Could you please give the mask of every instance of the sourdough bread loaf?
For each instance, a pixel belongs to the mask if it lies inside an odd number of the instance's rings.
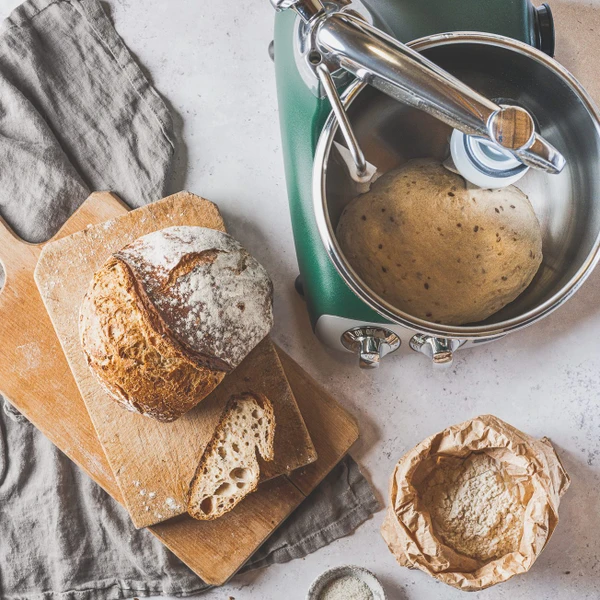
[[[233,396],[228,402],[214,435],[205,450],[190,485],[188,507],[189,515],[200,520],[213,520],[232,510],[242,499],[257,488],[260,478],[260,467],[257,456],[258,451],[263,460],[270,461],[274,458],[275,419],[272,405],[266,396],[249,392]]]
[[[272,326],[272,283],[264,268],[232,237],[220,231],[198,227],[172,227],[143,236],[113,255],[95,275],[80,311],[80,338],[89,366],[113,398],[130,410],[164,421],[173,421],[196,405],[218,385],[228,371],[233,370],[267,334]]]
[[[344,210],[337,228],[337,236],[341,249],[360,278],[378,295],[394,306],[413,316],[437,323],[460,325],[484,320],[512,301],[525,290],[538,270],[542,259],[542,239],[540,226],[528,198],[516,187],[494,190],[467,188],[464,179],[434,160],[413,160],[383,176],[375,182],[370,191],[354,199]]]

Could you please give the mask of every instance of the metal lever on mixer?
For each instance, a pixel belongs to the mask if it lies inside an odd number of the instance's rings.
[[[320,0],[270,0],[273,7],[278,11],[286,10],[291,8],[295,10],[300,16],[307,23],[315,17],[324,11],[324,7]]]
[[[499,105],[483,96],[417,52],[364,21],[358,16],[340,11],[325,11],[319,0],[271,0],[276,9],[293,8],[309,26],[314,51],[322,55],[327,62],[343,68],[376,88],[406,104],[424,111],[467,135],[478,136],[491,141],[512,154],[523,164],[554,174],[561,172],[566,163],[561,153],[535,131],[534,121],[528,111],[520,107]]]

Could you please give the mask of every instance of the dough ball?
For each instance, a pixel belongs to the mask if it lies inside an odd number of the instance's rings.
[[[484,320],[515,299],[530,284],[542,261],[542,240],[540,226],[527,196],[514,186],[498,190],[468,189],[462,177],[447,170],[438,161],[418,159],[387,173],[375,182],[370,191],[352,200],[341,215],[337,230],[338,241],[350,264],[367,285],[386,301],[405,312],[428,321],[450,325],[459,325]]]

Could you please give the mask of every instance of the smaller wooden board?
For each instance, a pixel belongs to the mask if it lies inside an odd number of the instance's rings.
[[[276,423],[274,462],[262,465],[262,481],[293,471],[316,460],[315,450],[278,357],[270,340],[266,337],[213,392],[196,407],[173,423],[162,423],[124,409],[110,398],[88,367],[79,341],[78,324],[79,308],[95,272],[111,254],[140,236],[173,225],[194,225],[224,230],[224,224],[217,207],[212,203],[192,194],[182,192],[45,245],[35,271],[35,279],[68,361],[117,481],[134,524],[138,528],[156,524],[184,513],[189,484],[203,451],[210,440],[227,401],[233,394],[250,391],[264,393],[273,403]]]

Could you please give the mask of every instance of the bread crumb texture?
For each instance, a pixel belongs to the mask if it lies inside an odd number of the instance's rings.
[[[423,483],[421,498],[431,517],[434,530],[447,546],[468,557],[485,562],[499,558],[518,549],[523,529],[525,506],[520,497],[519,488],[497,460],[484,453],[473,453],[466,458],[446,457],[440,458],[436,467]]]
[[[249,393],[232,397],[229,401],[213,437],[204,452],[190,486],[188,511],[191,516],[200,520],[211,520],[219,517],[231,510],[246,496],[257,488],[260,478],[260,468],[256,452],[265,460],[270,461],[274,458],[274,446],[275,419],[270,401],[264,395]]]
[[[514,186],[499,190],[469,189],[463,178],[447,170],[437,161],[420,159],[410,161],[401,167],[385,174],[375,182],[370,191],[357,197],[346,206],[337,227],[337,237],[343,253],[357,274],[372,291],[397,308],[413,316],[435,323],[458,325],[484,320],[517,298],[530,284],[542,262],[542,236],[540,226],[528,197]]]

